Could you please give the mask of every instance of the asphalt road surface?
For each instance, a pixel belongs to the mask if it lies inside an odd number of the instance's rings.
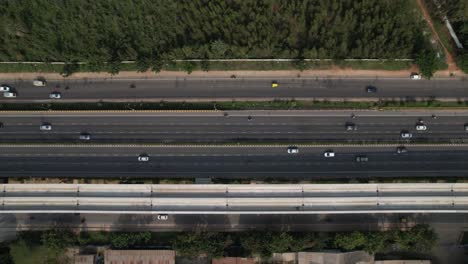
[[[468,176],[468,163],[466,158],[468,154],[468,147],[451,145],[445,146],[407,146],[408,153],[396,154],[396,146],[380,147],[347,146],[334,148],[320,146],[300,147],[298,154],[287,154],[287,147],[269,147],[241,146],[237,147],[207,146],[131,146],[67,145],[61,146],[39,145],[31,146],[9,145],[0,145],[0,176],[5,177],[105,177],[117,178],[121,177],[136,178],[144,177],[153,178],[178,177],[249,178],[315,179],[350,178],[396,177],[433,177]],[[323,152],[327,150],[333,150],[337,155],[333,158],[325,158]],[[138,156],[143,153],[149,154],[149,162],[138,161]],[[368,157],[368,162],[356,162],[357,155],[364,155]]]
[[[406,112],[352,111],[247,111],[229,112],[214,111],[204,113],[142,112],[83,112],[77,113],[51,112],[4,112],[0,113],[0,122],[4,123],[0,131],[0,143],[70,143],[79,142],[80,133],[90,133],[92,143],[214,143],[225,142],[229,143],[246,142],[256,143],[260,142],[307,143],[410,143],[420,142],[439,143],[468,143],[468,133],[463,126],[468,125],[468,111],[449,112],[441,111],[435,113],[436,119],[432,117],[433,112],[422,112],[412,111]],[[400,134],[405,129],[413,134],[412,139],[402,139]],[[39,131],[40,124],[50,124],[53,128],[49,131]],[[416,131],[416,124],[425,124],[427,131]],[[356,130],[346,131],[346,124],[354,126]]]
[[[236,79],[222,78],[216,79],[196,78],[150,79],[143,80],[121,79],[94,80],[90,79],[82,80],[48,81],[47,87],[34,87],[31,80],[7,80],[3,82],[10,84],[18,94],[17,98],[0,98],[0,102],[43,102],[50,101],[49,94],[53,91],[58,91],[62,93],[62,98],[57,101],[91,101],[108,100],[129,101],[186,100],[229,100],[236,99],[247,100],[270,99],[297,99],[330,98],[404,99],[425,98],[448,99],[454,100],[468,97],[468,81],[461,79],[454,79],[415,80],[396,78],[356,78],[294,78],[276,79],[279,85],[278,89],[271,87],[272,79],[266,78],[254,78]],[[377,88],[377,93],[366,93],[366,86],[372,86]]]

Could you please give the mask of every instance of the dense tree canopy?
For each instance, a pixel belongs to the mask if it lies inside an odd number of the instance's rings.
[[[85,61],[98,65],[103,62],[116,63],[122,60],[137,60],[140,69],[161,68],[161,61],[179,58],[333,58],[413,58],[415,54],[415,43],[420,31],[414,10],[407,0],[193,0],[189,1],[165,0],[61,0],[3,0],[0,4],[0,60],[23,61]]]

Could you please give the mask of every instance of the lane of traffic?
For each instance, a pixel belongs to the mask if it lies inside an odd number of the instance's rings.
[[[429,98],[468,98],[467,80],[459,79],[412,80],[408,79],[349,79],[303,78],[281,78],[275,80],[279,87],[272,87],[272,79],[249,78],[245,79],[202,79],[188,78],[132,80],[118,79],[96,80],[78,80],[48,81],[46,87],[39,87],[33,86],[32,82],[27,80],[13,80],[7,81],[17,95],[16,98],[2,98],[2,101],[29,100],[50,100],[61,98],[71,100],[96,100],[115,99],[127,101],[155,99],[175,99],[179,98],[196,99],[267,98],[288,98],[292,99],[307,98],[398,98],[408,99],[424,97]],[[369,90],[369,86],[375,88]],[[60,98],[55,97],[60,94]]]
[[[287,178],[354,177],[371,177],[440,176],[468,176],[468,164],[465,159],[468,154],[468,147],[464,146],[435,150],[438,147],[408,146],[405,153],[397,153],[396,147],[324,147],[299,147],[297,154],[289,154],[286,147],[221,147],[217,148],[203,147],[142,147],[126,147],[114,152],[115,147],[86,148],[82,147],[23,147],[12,148],[0,147],[4,151],[0,156],[0,176],[42,177],[46,176],[67,177],[171,177],[256,178],[272,177]],[[149,157],[141,161],[140,157]]]
[[[147,143],[168,142],[224,142],[254,141],[317,142],[354,142],[408,142],[402,136],[403,130],[408,132],[412,142],[462,142],[468,140],[468,115],[441,116],[436,118],[430,117],[404,116],[361,116],[353,118],[348,114],[341,116],[281,116],[271,112],[269,116],[255,115],[260,113],[247,112],[241,115],[227,117],[222,115],[192,116],[179,115],[167,116],[134,116],[122,114],[121,116],[95,116],[91,114],[74,115],[70,117],[59,115],[48,114],[31,116],[13,116],[6,114],[0,115],[0,120],[2,127],[0,131],[0,142],[75,142],[80,139],[80,135],[88,135],[92,142],[118,143],[131,142]]]

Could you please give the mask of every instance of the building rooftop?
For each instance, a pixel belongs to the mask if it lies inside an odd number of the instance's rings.
[[[343,253],[339,252],[335,253],[331,252],[298,252],[298,264],[374,264],[374,257],[363,251],[355,251]]]
[[[255,259],[251,258],[230,257],[229,257],[225,257],[221,258],[217,258],[212,260],[212,264],[256,264]]]
[[[73,258],[73,263],[76,264],[94,264],[95,259],[95,255],[74,255]]]
[[[175,251],[169,250],[105,250],[104,256],[105,264],[167,264],[175,264]]]

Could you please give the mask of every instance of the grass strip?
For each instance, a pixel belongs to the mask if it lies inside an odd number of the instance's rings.
[[[168,102],[164,101],[156,102],[104,102],[86,103],[82,102],[78,103],[0,103],[0,111],[56,111],[117,110],[125,111],[132,110],[219,110],[292,110],[347,109],[378,109],[387,110],[404,109],[427,108],[456,108],[463,109],[468,108],[468,101],[445,102],[434,100],[419,101],[413,100],[402,100],[400,101],[390,100],[370,102],[340,102],[321,100],[306,101],[286,100],[276,100],[272,101],[241,101],[219,102]]]

